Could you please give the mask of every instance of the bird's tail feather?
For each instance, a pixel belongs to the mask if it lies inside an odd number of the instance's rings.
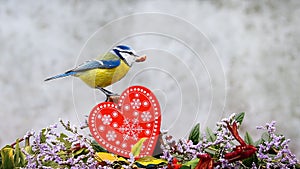
[[[45,81],[47,81],[59,78],[68,76],[73,75],[75,75],[77,73],[73,71],[68,71],[62,74],[57,75],[52,77],[50,77],[44,80]]]

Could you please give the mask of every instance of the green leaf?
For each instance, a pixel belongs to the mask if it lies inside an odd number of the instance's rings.
[[[209,142],[214,142],[215,141],[217,137],[216,136],[212,131],[211,129],[207,127],[206,129],[206,133],[207,139]]]
[[[142,146],[144,142],[147,138],[142,138],[134,145],[133,146],[131,149],[131,152],[134,157],[135,157],[139,156]]]
[[[19,146],[19,140],[16,141],[16,142],[14,154],[14,162],[15,166],[18,166],[20,161],[19,160],[20,151]]]
[[[263,143],[263,139],[261,137],[259,140],[255,141],[253,145],[256,147],[259,147],[257,146]]]
[[[244,139],[247,144],[255,145],[254,144],[254,142],[252,138],[248,132],[246,132]]]
[[[200,159],[198,158],[196,158],[183,164],[183,166],[190,168],[195,168],[197,165]]]
[[[147,168],[151,166],[152,168],[158,165],[162,164],[166,164],[167,162],[167,161],[163,159],[159,159],[151,156],[148,156],[140,158],[138,160],[137,159],[135,163],[138,167],[143,168]]]
[[[264,141],[262,142],[266,141],[268,141],[266,142],[270,141],[270,136],[268,132],[264,132],[263,134],[262,132],[261,139]]]
[[[190,133],[188,139],[192,141],[194,145],[195,144],[198,144],[200,140],[200,123],[197,123],[193,128]]]
[[[40,140],[41,143],[46,143],[46,133],[47,131],[44,127],[41,131],[41,135]]]
[[[242,163],[246,166],[250,168],[252,168],[252,164],[254,163],[257,164],[258,160],[258,159],[255,153],[252,155],[252,156],[243,160]]]
[[[25,162],[26,155],[25,157],[25,155],[21,150],[19,144],[19,140],[17,140],[16,143],[15,148],[14,161],[15,167],[24,167],[25,165],[26,160]]]
[[[10,146],[6,146],[1,149],[2,164],[1,168],[6,169],[11,169],[15,167],[14,162],[14,149]]]
[[[245,112],[242,112],[236,115],[235,116],[235,121],[241,125],[243,121],[245,114]]]
[[[212,147],[209,147],[205,149],[205,152],[211,154],[211,155],[215,155],[218,151],[219,150]]]
[[[68,149],[70,149],[72,144],[64,138],[67,138],[68,136],[66,134],[62,133],[60,133],[60,136],[56,139],[59,141],[64,144],[64,146]]]
[[[34,153],[31,146],[26,146],[24,149],[28,154],[33,155]]]
[[[86,150],[86,148],[82,148],[73,152],[74,157],[84,154],[84,150]]]
[[[93,148],[96,152],[109,152],[107,150],[102,147],[94,140],[93,140],[91,144]]]
[[[61,166],[57,163],[54,161],[43,161],[42,164],[42,166],[49,167],[57,169],[57,168],[61,168],[63,166]]]

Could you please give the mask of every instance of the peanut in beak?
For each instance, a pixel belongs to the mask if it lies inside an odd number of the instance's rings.
[[[135,62],[144,62],[146,59],[147,58],[146,55],[142,55],[144,56],[140,56],[135,59]]]

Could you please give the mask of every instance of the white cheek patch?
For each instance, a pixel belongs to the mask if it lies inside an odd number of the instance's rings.
[[[131,55],[127,54],[124,54],[123,56],[126,61],[130,67],[131,65],[132,67],[132,65],[135,61],[135,57]]]

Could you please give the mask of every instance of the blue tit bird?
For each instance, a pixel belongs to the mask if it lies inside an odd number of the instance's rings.
[[[96,58],[97,59],[87,61],[81,64],[77,67],[73,69],[69,70],[64,73],[45,79],[47,81],[59,78],[70,76],[78,77],[90,87],[100,89],[106,96],[106,102],[110,96],[117,95],[112,92],[105,89],[104,88],[122,79],[127,73],[130,69],[134,62],[142,62],[146,60],[146,56],[138,56],[134,50],[130,47],[126,45],[118,45],[108,52]]]

